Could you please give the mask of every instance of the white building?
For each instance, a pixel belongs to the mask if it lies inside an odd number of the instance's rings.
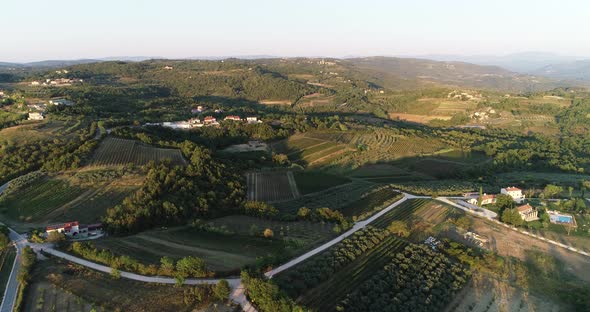
[[[501,194],[507,195],[513,198],[514,202],[521,203],[525,200],[525,196],[526,195],[522,194],[522,190],[516,187],[512,186],[513,187],[502,188],[501,190]]]
[[[164,127],[175,129],[190,129],[192,126],[190,122],[186,121],[178,121],[176,122],[163,122],[161,125]]]
[[[497,198],[496,195],[491,194],[489,195],[484,193],[482,196],[481,201],[481,205],[486,205],[496,203]],[[478,205],[479,201],[479,194],[477,197],[471,198],[468,200],[466,201],[469,203],[473,205]]]
[[[259,122],[257,118],[258,117],[246,117],[246,121],[249,123],[257,123]]]
[[[38,112],[32,112],[28,114],[28,120],[43,120],[44,118],[43,114]]]
[[[89,236],[94,236],[103,234],[102,224],[100,223],[88,225],[80,225],[78,221],[75,221],[46,227],[46,236],[53,232],[63,233],[66,237],[71,238],[86,238]]]
[[[49,104],[51,104],[57,106],[73,106],[75,103],[66,99],[51,99],[50,101],[49,99]]]

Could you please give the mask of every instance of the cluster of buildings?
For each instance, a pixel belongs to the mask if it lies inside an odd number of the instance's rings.
[[[45,232],[46,236],[53,232],[63,233],[67,238],[72,239],[83,239],[85,238],[102,236],[104,232],[103,231],[103,225],[100,223],[85,225],[80,224],[78,221],[68,222],[62,224],[58,224],[46,227]]]
[[[510,196],[516,203],[520,204],[524,202],[526,198],[521,189],[516,187],[512,186],[511,187],[501,188],[500,193],[501,194]],[[492,204],[496,203],[497,199],[497,195],[493,194],[488,194],[484,193],[481,197],[481,205],[485,205]],[[463,196],[469,198],[467,202],[474,205],[478,205],[479,199],[479,193],[472,192],[470,193],[464,193]]]
[[[521,189],[513,186],[509,187],[501,188],[500,193],[501,194],[509,196],[517,203],[522,205],[515,207],[523,220],[528,222],[531,221],[538,220],[538,212],[535,208],[528,204],[522,204],[526,200],[526,195],[524,195]],[[486,205],[493,204],[497,202],[497,195],[493,194],[486,194],[484,193],[481,197],[481,204],[480,202],[479,193],[465,193],[464,196],[470,198],[466,201],[470,204],[475,205]]]
[[[68,86],[79,82],[80,84],[84,80],[80,79],[58,78],[56,79],[47,79],[44,81],[33,81],[29,84],[32,86]]]
[[[216,117],[210,116],[205,116],[202,121],[200,118],[192,118],[186,121],[165,122],[159,123],[149,123],[145,125],[150,126],[158,125],[164,127],[175,129],[188,129],[207,126],[220,126],[220,121]],[[254,124],[263,122],[254,116],[247,117],[243,119],[241,117],[233,115],[225,116],[223,120],[224,121],[245,122],[249,124]]]
[[[28,114],[28,120],[43,120],[45,117],[45,112],[47,105],[41,102],[41,103],[26,105],[30,111]],[[74,106],[75,104],[74,102],[66,99],[60,98],[50,99],[49,102],[50,105],[59,106]]]

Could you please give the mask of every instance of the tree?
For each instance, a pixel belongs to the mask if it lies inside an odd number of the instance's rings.
[[[186,277],[203,277],[207,276],[206,263],[201,259],[193,256],[189,256],[181,259],[177,261],[176,266],[176,270],[179,276]]]
[[[407,237],[410,235],[410,231],[408,227],[406,222],[398,220],[397,221],[393,221],[387,228],[390,233],[395,234],[401,237]]]
[[[112,267],[111,269],[110,276],[114,279],[116,279],[114,280],[120,279],[121,275],[120,271],[116,268]]]
[[[230,286],[227,280],[223,279],[222,278],[215,286],[213,290],[214,297],[219,301],[225,302],[229,298],[230,292],[231,291]]]
[[[549,184],[547,185],[546,185],[543,191],[544,197],[547,198],[552,198],[557,196],[563,192],[563,187],[555,185]]]
[[[478,200],[478,206],[481,207],[483,198],[483,188],[484,187],[480,186]]]
[[[467,230],[471,227],[472,223],[472,220],[464,215],[456,220],[456,223],[457,227]]]
[[[521,226],[524,222],[524,221],[516,209],[505,209],[501,217],[501,221],[506,222],[504,223],[511,224],[517,226]]]
[[[47,236],[46,240],[47,242],[56,244],[59,247],[63,247],[66,241],[66,237],[65,234],[62,233],[57,231],[51,231]]]
[[[511,209],[515,207],[515,203],[512,197],[508,195],[503,194],[499,194],[496,198],[496,202],[495,204],[501,214],[505,209]]]
[[[274,236],[274,232],[269,228],[268,228],[264,230],[263,235],[266,238],[272,238]]]
[[[310,209],[306,207],[302,207],[298,210],[298,214],[297,214],[300,219],[308,219],[311,215],[311,209]]]
[[[173,259],[169,257],[165,256],[160,259],[160,274],[165,275],[172,275],[174,272],[175,265]]]
[[[568,186],[568,194],[570,199],[572,198],[574,189],[572,186]]]
[[[259,229],[257,225],[256,224],[252,224],[249,231],[251,236],[255,236],[259,235]]]

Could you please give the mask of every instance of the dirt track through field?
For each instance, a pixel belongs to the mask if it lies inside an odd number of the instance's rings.
[[[157,244],[176,249],[178,249],[190,252],[194,252],[202,255],[206,255],[213,258],[218,258],[226,260],[230,260],[242,262],[252,260],[252,257],[245,256],[231,253],[225,251],[205,249],[197,247],[180,244],[146,235],[139,235],[135,237]],[[138,246],[141,248],[146,248],[146,250],[152,250],[142,246]],[[136,245],[138,244],[132,243],[130,243]]]

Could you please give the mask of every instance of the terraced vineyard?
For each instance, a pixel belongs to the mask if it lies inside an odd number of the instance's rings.
[[[331,166],[357,167],[367,163],[374,163],[380,161],[390,161],[405,157],[432,155],[448,147],[445,143],[436,138],[426,137],[416,135],[408,136],[400,134],[394,129],[377,128],[366,131],[324,131],[310,132],[292,137],[287,140],[275,145],[275,150],[288,154],[290,159],[303,165],[314,166],[333,165]],[[401,177],[396,181],[403,181],[411,177]]]
[[[336,305],[348,294],[364,281],[372,277],[374,273],[380,270],[400,251],[406,247],[408,243],[393,236],[388,236],[374,248],[365,253],[347,266],[341,268],[336,275],[327,281],[318,285],[299,298],[298,301],[304,305],[318,311],[335,311]]]
[[[248,199],[254,201],[274,202],[291,200],[300,197],[292,172],[287,172],[281,171],[279,172],[251,172],[246,175],[248,192]]]
[[[96,151],[90,164],[92,166],[115,166],[126,165],[131,163],[137,165],[145,165],[152,161],[159,162],[168,159],[174,164],[179,165],[186,165],[186,161],[179,150],[175,149],[158,148],[145,145],[137,141],[133,140],[122,139],[109,137],[104,140]]]
[[[280,142],[273,145],[273,149],[277,152],[287,154],[290,160],[302,165],[313,166],[319,166],[332,163],[345,155],[353,149],[350,146],[329,140],[300,135],[295,135],[288,139]]]
[[[347,205],[357,200],[365,193],[376,186],[375,184],[370,182],[359,180],[355,180],[351,183],[347,184],[320,192],[312,194],[308,196],[303,196],[298,199],[286,202],[276,204],[275,206],[282,212],[295,214],[299,208],[306,207],[311,209],[324,207],[328,207],[332,209],[338,209]]]

